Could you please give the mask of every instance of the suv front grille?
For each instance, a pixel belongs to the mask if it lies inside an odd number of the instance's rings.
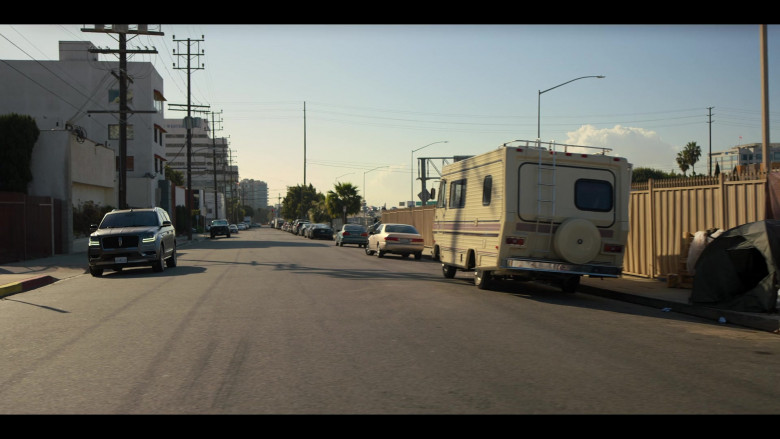
[[[125,248],[138,247],[139,242],[138,240],[138,236],[130,235],[126,236],[112,236],[103,238],[102,243],[103,248]]]

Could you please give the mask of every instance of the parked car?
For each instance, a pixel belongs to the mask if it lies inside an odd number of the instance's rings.
[[[345,244],[357,244],[359,248],[367,246],[368,240],[368,233],[365,226],[358,224],[344,224],[337,233],[335,239],[335,244],[338,246],[342,246]]]
[[[308,238],[312,239],[316,239],[333,240],[333,229],[327,224],[322,223],[318,223],[310,227],[307,232]]]
[[[151,266],[155,272],[161,272],[167,267],[177,266],[176,245],[176,232],[168,214],[164,209],[157,208],[114,210],[105,214],[99,225],[91,224],[88,248],[88,260],[89,270],[92,276],[100,277],[106,268],[120,271],[125,267],[138,266]]]
[[[300,222],[297,228],[294,232],[296,235],[301,236],[305,236],[305,229],[312,223],[308,222]]]
[[[369,232],[368,243],[364,250],[367,255],[371,255],[375,254],[381,258],[387,253],[398,254],[405,258],[414,253],[415,260],[421,259],[424,246],[424,239],[414,226],[406,224],[384,223],[378,225],[373,232]]]
[[[230,232],[233,233],[238,234],[239,232],[239,230],[236,224],[230,224],[229,227]]]
[[[223,235],[230,238],[231,232],[227,220],[212,220],[209,231],[210,233],[210,238],[213,239],[219,235]]]
[[[247,225],[244,223],[238,223],[237,226],[238,230],[247,230]]]
[[[310,222],[307,220],[302,220],[298,219],[293,222],[290,232],[298,236],[300,228],[305,224],[307,224]]]

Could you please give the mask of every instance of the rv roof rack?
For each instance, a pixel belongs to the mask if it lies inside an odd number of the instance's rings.
[[[599,154],[604,155],[613,150],[611,148],[577,145],[573,145],[551,142],[543,142],[537,139],[538,140],[515,140],[506,142],[501,146],[505,147],[518,145],[509,145],[512,143],[524,143],[524,146],[530,148],[543,148],[549,150],[556,150],[557,147],[563,147],[563,152],[568,152],[568,148],[583,148],[599,150]]]

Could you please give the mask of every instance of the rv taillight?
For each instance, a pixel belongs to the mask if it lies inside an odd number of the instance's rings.
[[[506,238],[505,242],[509,245],[515,245],[520,246],[524,245],[525,241],[525,237],[513,237],[511,236]]]
[[[606,253],[622,253],[623,251],[623,245],[615,244],[605,244],[602,250]]]

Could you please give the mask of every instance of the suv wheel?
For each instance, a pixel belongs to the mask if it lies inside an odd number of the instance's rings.
[[[164,258],[165,249],[163,245],[161,245],[157,260],[156,260],[152,266],[154,272],[160,272],[164,271],[165,267]]]
[[[167,267],[172,268],[177,266],[177,259],[176,248],[174,245],[173,251],[169,259],[166,260],[166,263]]]
[[[103,273],[103,269],[89,266],[89,270],[91,275],[95,277],[101,277]]]

